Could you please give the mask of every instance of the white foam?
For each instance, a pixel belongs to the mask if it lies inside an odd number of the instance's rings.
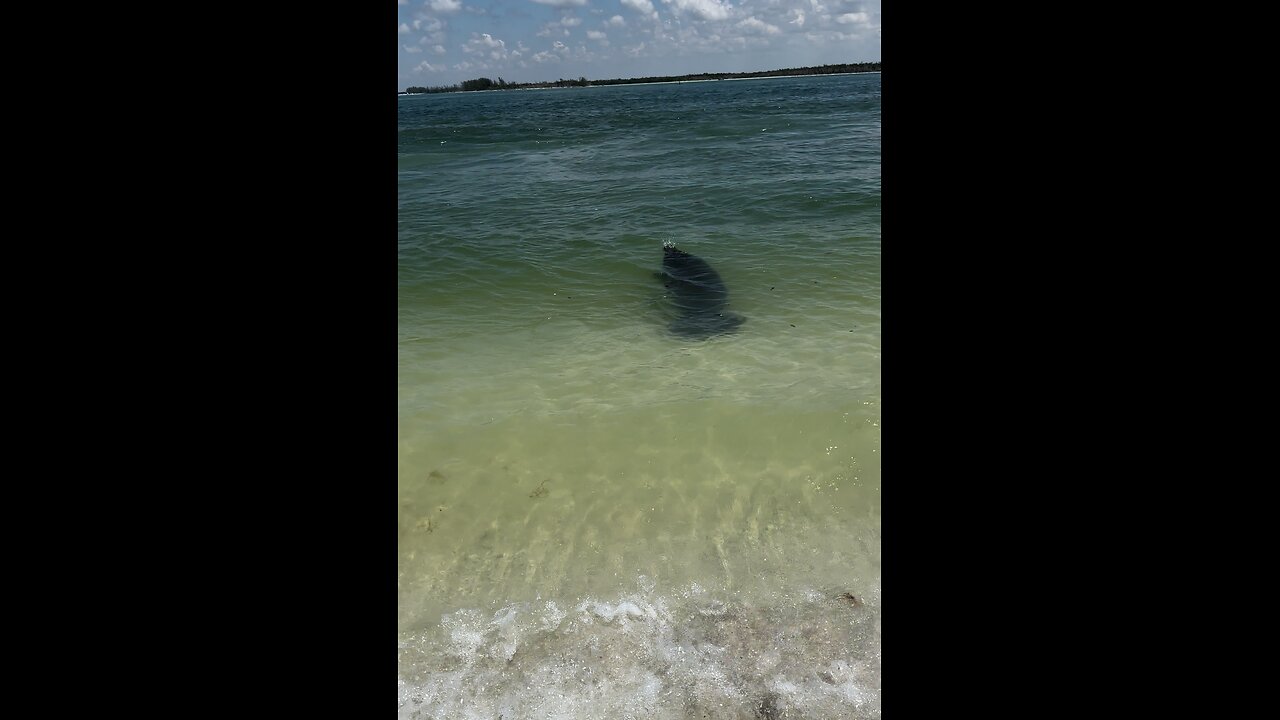
[[[590,615],[598,616],[606,622],[611,622],[617,618],[635,618],[640,619],[657,617],[651,606],[643,609],[633,602],[627,601],[620,602],[615,605],[596,601],[583,601],[574,609],[589,614],[586,620],[590,622]]]
[[[509,604],[486,611],[463,609],[446,614],[435,629],[400,637],[398,692],[400,718],[626,718],[745,717],[880,718],[880,642],[878,594],[866,594],[860,607],[840,599],[837,591],[803,589],[771,599],[769,605],[754,604],[729,594],[691,585],[663,595],[659,589],[575,600]],[[640,581],[641,589],[655,583]]]

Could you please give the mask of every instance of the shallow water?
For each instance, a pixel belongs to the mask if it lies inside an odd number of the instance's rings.
[[[880,75],[851,76],[404,97],[400,100],[399,247],[399,704],[402,717],[791,717],[876,717],[879,713],[880,503]],[[710,262],[729,290],[728,307],[747,321],[733,333],[695,341],[671,334],[672,303],[656,273],[665,240]]]

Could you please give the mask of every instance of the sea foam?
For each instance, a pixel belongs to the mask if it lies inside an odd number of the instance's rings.
[[[554,601],[509,604],[491,610],[463,609],[445,614],[437,626],[399,638],[398,717],[425,720],[432,718],[705,718],[880,718],[880,608],[878,581],[853,602],[837,588],[803,588],[759,603],[707,591],[695,585],[671,594],[642,590],[607,598],[586,597],[564,604]]]

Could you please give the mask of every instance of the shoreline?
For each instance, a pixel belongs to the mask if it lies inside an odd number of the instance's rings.
[[[773,79],[859,75],[868,74],[882,74],[880,70],[834,73],[813,73],[793,75],[764,75],[749,77],[734,77],[679,80],[666,80],[650,82],[641,81],[579,86],[557,86],[510,88],[497,88],[481,90],[464,91],[460,90],[440,93],[417,93],[399,92],[396,97],[409,97],[416,96],[523,91],[573,90],[638,85],[682,84]]]

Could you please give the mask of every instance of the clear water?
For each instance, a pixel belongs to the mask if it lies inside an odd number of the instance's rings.
[[[399,99],[399,708],[401,717],[879,717],[880,699],[880,74],[416,96]],[[671,334],[672,299],[658,278],[665,240],[709,262],[729,290],[728,308],[747,319],[735,332],[696,340]]]

